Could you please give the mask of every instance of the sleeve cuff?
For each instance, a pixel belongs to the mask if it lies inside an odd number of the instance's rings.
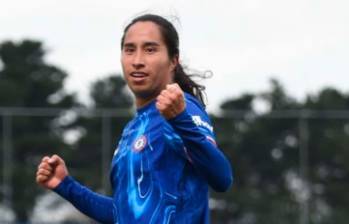
[[[67,191],[68,186],[75,181],[71,176],[66,176],[61,182],[60,184],[53,189],[52,190],[58,194],[64,196],[66,191]]]
[[[168,122],[172,124],[176,122],[180,121],[184,119],[188,119],[188,117],[191,121],[191,117],[188,112],[186,108],[185,110],[184,110],[180,113],[174,117],[168,120]]]

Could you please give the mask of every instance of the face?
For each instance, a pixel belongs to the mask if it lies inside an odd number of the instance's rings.
[[[166,86],[168,84],[172,82],[174,69],[177,63],[177,58],[169,59],[167,48],[164,42],[158,25],[152,22],[137,22],[130,27],[125,35],[124,42],[122,48],[121,62],[125,79],[128,85],[136,97],[136,101],[148,101],[154,99]]]

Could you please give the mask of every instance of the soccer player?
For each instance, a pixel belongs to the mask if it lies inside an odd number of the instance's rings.
[[[37,183],[46,188],[51,189],[70,202],[79,210],[90,217],[102,223],[132,224],[137,223],[187,223],[194,224],[209,223],[208,186],[219,192],[227,191],[232,183],[232,170],[229,162],[215,143],[215,137],[209,117],[205,111],[202,96],[202,86],[193,81],[185,72],[179,62],[179,41],[177,32],[172,24],[164,18],[154,14],[146,14],[136,18],[125,28],[121,43],[121,61],[125,80],[135,96],[137,109],[137,113],[124,129],[119,143],[112,159],[110,177],[113,190],[113,196],[109,197],[98,194],[83,186],[70,176],[63,159],[56,155],[44,157],[38,167],[36,179]]]

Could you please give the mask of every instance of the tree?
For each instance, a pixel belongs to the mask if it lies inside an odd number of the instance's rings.
[[[347,148],[349,144],[349,124],[341,119],[331,120],[320,118],[305,119],[309,136],[307,137],[300,133],[300,113],[305,110],[318,110],[318,114],[323,110],[348,110],[349,97],[332,88],[326,88],[315,95],[309,96],[305,102],[298,102],[287,94],[281,84],[276,80],[271,80],[271,90],[257,95],[247,94],[228,100],[222,104],[223,111],[222,116],[213,118],[215,126],[219,145],[232,161],[235,175],[235,181],[232,191],[224,195],[213,193],[212,195],[221,205],[216,207],[211,217],[217,222],[234,223],[298,223],[301,212],[301,205],[308,200],[310,223],[347,223],[349,217],[345,211],[347,207],[349,195],[346,190],[348,186],[349,172],[347,161],[349,154]],[[307,145],[309,155],[307,161],[307,173],[303,174],[300,170],[300,144]],[[270,110],[261,114],[256,114],[252,105],[253,99],[263,99],[268,103]],[[293,113],[287,118],[281,118],[289,112]],[[245,110],[243,114],[240,110]]]
[[[325,119],[315,118],[309,121],[309,168],[309,178],[311,182],[311,192],[312,194],[311,203],[313,211],[312,217],[317,218],[319,213],[327,219],[327,223],[347,223],[349,219],[348,213],[346,212],[348,205],[349,194],[347,190],[349,186],[349,166],[347,162],[349,158],[349,153],[348,149],[349,141],[349,124],[348,119]],[[317,110],[324,110],[349,111],[349,95],[344,94],[333,88],[325,88],[316,95],[312,95],[308,97],[304,105],[306,109]],[[321,214],[324,208],[326,215]]]
[[[7,41],[0,44],[0,57],[2,66],[0,72],[0,107],[43,107],[48,108],[71,107],[77,104],[74,95],[65,93],[63,87],[64,81],[68,74],[56,66],[46,63],[45,58],[46,52],[41,41],[25,40],[20,42]],[[53,122],[56,117],[14,117],[12,125],[13,129],[13,175],[12,180],[13,202],[13,208],[17,217],[17,221],[24,222],[27,220],[28,210],[33,203],[34,199],[39,192],[38,188],[35,183],[35,173],[38,162],[42,155],[57,152],[64,154],[68,154],[69,150],[62,150],[67,147],[60,136],[56,134],[53,129]]]
[[[126,90],[126,84],[123,78],[118,74],[112,74],[106,78],[95,81],[92,85],[90,91],[90,96],[92,100],[92,105],[86,108],[92,114],[100,109],[111,112],[108,114],[99,114],[104,116],[103,117],[91,116],[79,116],[77,120],[72,125],[74,128],[78,127],[83,133],[82,137],[74,144],[74,153],[78,154],[79,159],[72,161],[69,165],[81,181],[85,184],[95,189],[101,189],[106,186],[101,186],[101,175],[104,182],[104,184],[109,183],[108,171],[110,167],[110,162],[123,128],[130,119],[132,115],[132,110],[133,101],[131,96]],[[103,160],[107,162],[103,171],[101,165]],[[104,147],[107,151],[103,158],[102,147]],[[110,188],[108,186],[107,189],[103,189],[105,193],[110,192]],[[118,114],[116,110],[123,110],[124,114]],[[105,125],[104,130],[107,132],[103,132],[103,125]],[[106,137],[101,135],[111,135]],[[103,138],[105,142],[103,146]],[[94,163],[90,164],[92,160]]]

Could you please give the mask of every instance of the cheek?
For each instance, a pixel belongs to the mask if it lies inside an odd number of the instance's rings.
[[[121,58],[120,61],[123,67],[129,67],[132,63],[132,58],[133,60],[132,56],[125,54],[121,54]]]
[[[125,70],[127,66],[127,61],[123,56],[120,61],[122,66],[122,69]]]
[[[163,60],[160,59],[153,63],[154,70],[155,68],[157,72],[162,78],[165,76],[169,75],[169,74],[171,71],[171,69],[169,61],[165,60],[161,59]]]
[[[123,62],[125,61],[121,61],[122,70],[122,74],[125,81],[128,82],[129,81],[129,77],[127,76],[128,72],[127,65]]]
[[[168,81],[172,80],[172,73],[171,68],[168,62],[164,62],[164,64],[162,64],[161,68],[162,78],[164,81],[165,82],[170,82]]]

